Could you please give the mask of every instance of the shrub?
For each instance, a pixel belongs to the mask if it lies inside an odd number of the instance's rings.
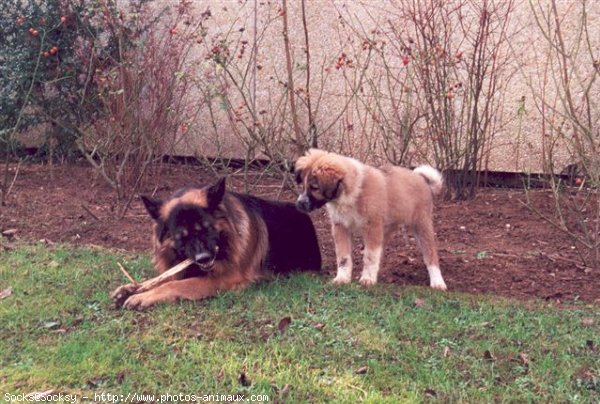
[[[549,4],[538,2],[531,2],[532,12],[546,45],[540,54],[540,72],[538,81],[530,82],[535,104],[542,118],[540,132],[542,137],[544,170],[549,175],[554,209],[554,216],[543,215],[531,198],[527,198],[529,206],[546,220],[569,235],[580,254],[583,265],[600,268],[600,111],[597,101],[600,90],[599,78],[600,64],[594,49],[598,42],[591,32],[591,23],[589,19],[586,1],[582,0],[574,3],[568,10],[561,9],[561,3],[551,0]],[[566,159],[558,153],[558,149],[567,150],[566,167],[562,176],[557,176]],[[563,25],[565,15],[569,16],[569,24],[574,27],[567,31]]]

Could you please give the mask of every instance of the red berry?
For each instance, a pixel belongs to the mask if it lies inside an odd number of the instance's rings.
[[[61,16],[60,21],[62,22],[60,23],[65,23],[67,21],[67,17],[65,16]]]

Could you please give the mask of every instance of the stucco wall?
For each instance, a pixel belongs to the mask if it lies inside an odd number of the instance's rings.
[[[387,74],[397,72],[399,77],[412,66],[404,66],[392,43],[386,43],[390,53],[388,70],[382,67],[381,59],[370,58],[364,44],[365,37],[384,43],[403,1],[352,1],[306,0],[306,24],[309,37],[311,81],[306,89],[306,52],[300,1],[289,1],[288,19],[299,120],[302,130],[308,132],[306,93],[310,92],[315,125],[319,134],[320,147],[337,150],[376,162],[385,161],[377,115],[372,110],[377,103],[392,103],[391,96],[377,96],[376,89],[390,88],[382,79]],[[210,9],[211,17],[204,22],[205,35],[196,48],[190,64],[200,83],[211,88],[211,109],[203,107],[177,145],[177,153],[246,157],[247,144],[253,145],[252,156],[263,156],[264,144],[248,136],[243,124],[251,121],[242,96],[255,107],[262,130],[274,141],[288,144],[294,133],[286,94],[287,81],[282,30],[281,2],[196,0],[192,4],[198,14]],[[507,39],[502,52],[508,63],[503,67],[495,107],[499,118],[494,128],[487,168],[498,170],[537,172],[542,170],[543,143],[556,134],[541,118],[541,95],[555,105],[561,103],[554,76],[559,73],[555,64],[547,62],[551,46],[538,27],[540,17],[546,14],[550,6],[546,0],[530,2],[516,1],[507,30]],[[579,76],[573,75],[573,80],[585,81],[593,68],[588,51],[575,49],[581,25],[580,1],[558,1],[566,41],[573,52],[569,57],[575,58]],[[237,81],[226,80],[222,68],[215,65],[210,53],[219,41],[226,42],[233,60],[226,67]],[[587,7],[587,26],[596,32],[600,26],[600,2],[588,2]],[[432,158],[427,144],[421,144],[417,150],[411,150],[407,161],[415,164]],[[558,141],[556,147],[557,167],[571,160],[567,145]],[[343,52],[353,67],[335,68]],[[600,55],[600,39],[589,44],[592,55]],[[189,102],[207,103],[206,93],[197,93]],[[255,31],[257,36],[256,70],[252,57]],[[401,115],[407,107],[404,100],[395,110]],[[410,33],[410,27],[395,27],[400,32]],[[457,32],[457,50],[464,43]],[[427,131],[427,127],[417,125],[417,131]],[[393,117],[394,111],[390,106],[385,110]],[[396,83],[394,88],[402,91],[401,83]],[[246,51],[238,57],[241,46]],[[570,130],[567,123],[561,130]],[[600,38],[600,32],[590,38]],[[459,94],[455,102],[460,103]]]

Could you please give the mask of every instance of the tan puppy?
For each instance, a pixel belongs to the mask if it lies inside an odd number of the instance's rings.
[[[441,191],[443,181],[440,172],[429,166],[420,166],[412,171],[401,167],[389,166],[379,169],[366,165],[355,159],[313,148],[295,162],[296,180],[305,187],[296,204],[300,210],[309,212],[325,205],[331,221],[337,261],[337,275],[333,282],[337,284],[344,284],[351,281],[352,269],[352,233],[360,235],[364,241],[364,268],[359,282],[364,285],[374,285],[377,281],[385,235],[402,225],[414,233],[429,273],[431,288],[443,290],[447,288],[440,271],[432,220],[433,196]]]

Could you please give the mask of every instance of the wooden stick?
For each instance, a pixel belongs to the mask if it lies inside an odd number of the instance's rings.
[[[158,285],[162,283],[170,277],[177,274],[185,269],[192,264],[194,261],[188,258],[158,276],[145,281],[141,283],[139,287],[135,293],[140,293],[149,290]]]
[[[125,269],[121,264],[122,263],[117,262],[119,268],[125,276],[126,277],[127,277],[130,282],[134,284],[138,284],[137,283]]]
[[[113,300],[114,300],[117,307],[121,307],[123,304],[131,295],[141,293],[149,290],[167,281],[171,277],[182,271],[194,262],[190,259],[186,259],[158,276],[150,279],[141,283],[137,283],[128,273],[119,262],[118,265],[123,274],[128,278],[131,283],[129,284],[123,285],[114,290],[110,295]]]

